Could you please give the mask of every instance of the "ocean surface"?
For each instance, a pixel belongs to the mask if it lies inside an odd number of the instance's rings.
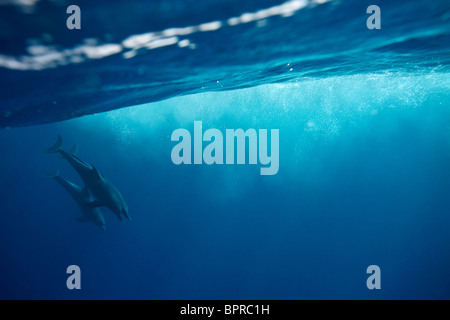
[[[269,0],[239,1],[235,0],[91,1],[0,0],[0,215],[0,299],[450,299],[450,2],[446,1]],[[174,164],[170,155],[177,142],[171,141],[173,130],[185,128],[194,136],[194,121],[202,121],[203,130],[252,129],[279,129],[279,171],[274,175],[260,175],[261,164]],[[105,232],[93,223],[76,221],[82,214],[74,199],[48,174],[58,169],[60,176],[82,187],[84,182],[66,160],[46,152],[61,135],[65,151],[77,143],[79,158],[95,167],[117,187],[128,205],[131,220],[120,221],[110,209],[101,207],[106,223]],[[75,4],[81,9],[81,30],[66,28],[67,6]],[[66,267],[77,264],[81,271],[81,290],[68,290]],[[381,289],[367,289],[368,266],[377,264],[381,271]],[[369,5],[381,7],[381,29],[367,29]]]

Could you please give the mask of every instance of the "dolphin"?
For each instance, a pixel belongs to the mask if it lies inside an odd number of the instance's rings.
[[[93,208],[104,206],[108,207],[122,222],[122,214],[129,220],[131,219],[128,213],[128,206],[120,193],[114,185],[97,170],[94,166],[87,163],[82,160],[74,153],[68,153],[61,149],[62,143],[62,139],[60,135],[58,135],[58,140],[53,146],[44,151],[48,153],[59,153],[62,157],[68,161],[71,166],[75,169],[91,192],[96,199],[89,203],[87,205]],[[72,150],[77,150],[76,144]]]
[[[93,199],[88,191],[87,187],[82,188],[74,183],[63,178],[59,176],[59,171],[55,170],[54,172],[43,176],[53,178],[72,196],[80,208],[82,212],[83,216],[76,218],[77,221],[82,222],[92,221],[97,225],[104,231],[106,230],[105,225],[105,220],[101,211],[99,208],[93,208],[87,205],[94,200]]]

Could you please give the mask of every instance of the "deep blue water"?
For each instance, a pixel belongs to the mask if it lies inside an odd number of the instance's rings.
[[[29,6],[0,5],[0,146],[1,152],[0,299],[450,299],[450,291],[450,106],[449,39],[450,3],[446,1],[315,1],[160,1],[76,1],[82,12],[82,30],[68,30],[65,25],[67,2],[41,0]],[[181,127],[193,133],[194,121],[202,121],[204,129],[279,129],[279,172],[271,176],[260,175],[260,165],[173,165],[171,133]],[[82,186],[82,180],[63,158],[41,152],[54,144],[58,133],[63,137],[65,151],[76,141],[80,158],[95,165],[118,188],[126,200],[132,220],[119,221],[108,208],[102,208],[106,221],[106,232],[91,223],[76,222],[81,213],[72,198],[55,181],[42,175],[59,168],[61,176]],[[366,8],[372,4],[381,6],[381,30],[366,29]],[[81,270],[81,290],[66,289],[66,267],[75,263]],[[378,265],[381,270],[381,291],[366,288],[368,265]]]

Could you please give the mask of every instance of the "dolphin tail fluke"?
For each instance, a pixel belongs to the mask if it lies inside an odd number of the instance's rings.
[[[58,135],[58,138],[56,143],[50,148],[44,151],[47,153],[55,153],[59,151],[61,149],[62,145],[62,139],[60,135]]]
[[[50,178],[54,178],[59,176],[59,170],[57,169],[49,173],[45,174],[42,175],[45,177]]]

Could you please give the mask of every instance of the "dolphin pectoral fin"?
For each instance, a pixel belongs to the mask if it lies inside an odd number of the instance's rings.
[[[82,189],[81,194],[84,198],[88,198],[90,197],[90,193],[87,186],[86,186]]]
[[[123,209],[122,208],[122,213],[130,222],[131,220],[131,219],[127,211]]]
[[[91,220],[86,216],[83,216],[81,217],[76,218],[76,221],[81,222],[87,222]]]
[[[44,152],[49,153],[55,153],[59,151],[61,149],[62,145],[62,139],[61,135],[58,135],[58,138],[56,143],[50,148],[45,150]]]
[[[103,205],[100,201],[96,200],[93,201],[86,204],[88,207],[93,208],[102,207]]]

